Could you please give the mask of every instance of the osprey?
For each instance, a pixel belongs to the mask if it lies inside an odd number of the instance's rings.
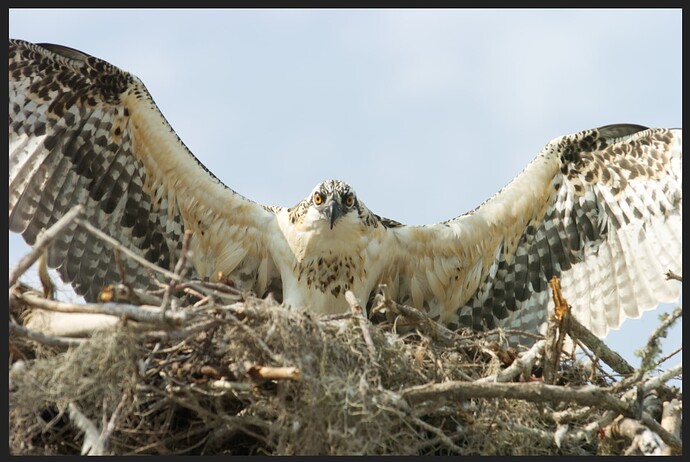
[[[9,227],[30,243],[76,204],[85,205],[85,219],[157,265],[171,270],[179,256],[185,231],[191,232],[190,258],[197,276],[210,279],[221,273],[243,289],[264,296],[271,292],[287,306],[322,313],[347,311],[346,290],[365,303],[382,283],[394,300],[423,310],[442,323],[484,329],[502,325],[536,332],[547,317],[548,296],[547,281],[557,275],[578,319],[600,337],[642,311],[678,298],[679,284],[665,279],[666,270],[682,273],[682,129],[652,129],[630,124],[611,125],[556,138],[508,185],[476,209],[445,222],[426,226],[408,226],[372,213],[348,183],[333,179],[318,184],[299,204],[289,208],[257,204],[227,187],[193,156],[163,117],[141,80],[100,59],[64,46],[9,40]],[[48,263],[87,300],[95,300],[103,286],[121,281],[113,252],[75,223],[49,248]],[[126,282],[145,287],[152,285],[147,270],[132,260],[124,259]]]

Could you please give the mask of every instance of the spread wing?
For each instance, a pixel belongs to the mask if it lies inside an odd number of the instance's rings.
[[[558,138],[548,144],[523,172],[496,195],[471,212],[446,222],[429,226],[392,228],[400,249],[396,272],[390,279],[393,293],[400,300],[425,309],[445,322],[469,325],[479,330],[500,325],[536,332],[545,320],[550,297],[546,282],[554,275],[560,276],[563,291],[577,318],[599,336],[620,325],[626,317],[639,317],[642,311],[676,299],[679,292],[679,283],[666,280],[664,274],[668,269],[682,273],[682,130],[650,129],[634,125],[613,125]]]
[[[76,204],[85,204],[87,221],[164,268],[171,269],[178,259],[185,230],[191,230],[192,260],[200,278],[214,276],[219,271],[228,276],[232,275],[246,288],[261,294],[277,275],[270,255],[268,237],[276,226],[275,208],[265,207],[250,201],[225,186],[193,156],[172,129],[139,79],[101,60],[69,48],[55,45],[37,45],[18,40],[9,40],[9,229],[20,234],[32,245],[40,232],[49,227]],[[113,251],[75,224],[49,250],[48,263],[89,300],[95,299],[103,285],[121,281]],[[132,260],[123,258],[127,282],[149,287],[151,279],[145,269]]]

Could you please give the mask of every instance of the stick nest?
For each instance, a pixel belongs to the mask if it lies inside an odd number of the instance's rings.
[[[380,296],[373,322],[363,318],[354,305],[352,313],[331,317],[290,310],[268,299],[262,300],[238,293],[226,285],[186,281],[149,295],[166,300],[169,313],[184,313],[178,325],[134,322],[130,314],[121,316],[115,326],[74,341],[28,335],[17,321],[36,308],[30,302],[33,291],[20,283],[11,289],[10,382],[10,449],[13,454],[65,455],[101,451],[106,454],[283,454],[399,454],[408,455],[451,454],[482,455],[619,454],[631,448],[631,440],[615,430],[617,420],[640,414],[637,405],[643,400],[628,396],[649,377],[630,384],[560,351],[552,385],[542,382],[543,340],[529,349],[508,347],[501,333],[449,332],[421,315],[403,314]],[[566,393],[587,393],[589,389],[609,392],[612,399],[629,408],[615,410],[615,405],[585,405],[586,399]],[[662,384],[646,393],[662,401],[683,400],[679,391]],[[542,390],[565,393],[565,398],[549,399]],[[482,388],[479,396],[462,388],[465,384]],[[534,399],[524,392],[534,389]]]

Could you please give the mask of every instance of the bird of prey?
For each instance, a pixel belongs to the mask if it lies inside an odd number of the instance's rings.
[[[365,304],[383,283],[394,300],[426,311],[432,318],[451,326],[469,326],[480,330],[503,326],[536,332],[547,318],[548,282],[553,275],[560,276],[562,287],[578,320],[600,337],[642,311],[678,298],[678,283],[665,279],[666,270],[682,273],[682,130],[617,124],[554,138],[514,180],[474,210],[436,225],[408,226],[371,212],[349,184],[339,180],[322,181],[295,207],[259,205],[232,190],[206,169],[178,138],[139,78],[102,60],[64,46],[9,40],[9,226],[30,244],[76,204],[84,204],[86,220],[152,262],[170,270],[178,260],[185,231],[190,231],[190,259],[197,277],[212,278],[221,273],[242,289],[263,296],[271,292],[288,307],[335,314],[349,309],[344,293],[349,290]],[[75,223],[50,248],[47,263],[88,300],[94,300],[105,285],[121,281],[113,251]],[[126,283],[146,287],[152,284],[148,271],[134,260],[124,259]]]

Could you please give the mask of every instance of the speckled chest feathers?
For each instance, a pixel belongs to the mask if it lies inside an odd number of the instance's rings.
[[[317,185],[307,197],[294,207],[286,210],[280,225],[289,247],[292,264],[288,271],[283,273],[284,302],[294,306],[307,305],[324,307],[317,311],[332,312],[342,311],[346,308],[343,294],[349,290],[365,301],[377,280],[368,272],[377,260],[382,242],[381,230],[394,224],[388,224],[372,213],[357,198],[353,190],[347,183],[337,180],[328,180]]]

